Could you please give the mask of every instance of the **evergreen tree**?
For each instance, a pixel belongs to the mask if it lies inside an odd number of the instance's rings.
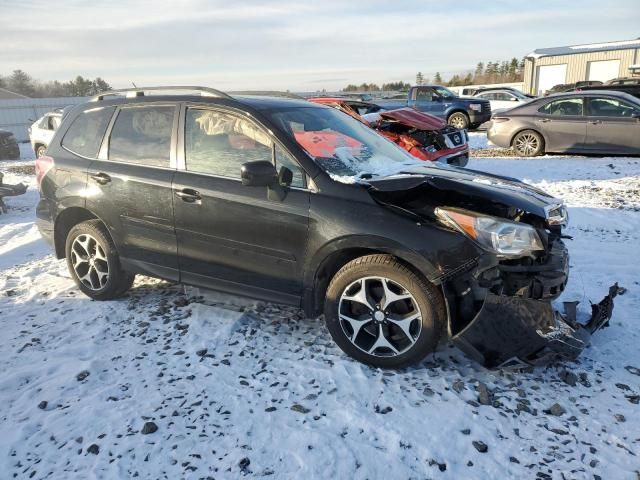
[[[418,85],[419,86],[424,84],[424,78],[422,72],[418,72],[416,75],[416,85]]]
[[[26,96],[31,97],[35,94],[35,88],[33,80],[30,75],[23,71],[19,69],[13,71],[12,75],[8,78],[8,89],[12,91]]]
[[[434,83],[437,84],[442,84],[442,78],[439,72],[436,72],[435,76],[434,77]]]

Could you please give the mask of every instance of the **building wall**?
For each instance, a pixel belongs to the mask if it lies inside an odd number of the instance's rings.
[[[84,97],[56,97],[52,98],[26,98],[7,100],[0,100],[0,129],[11,131],[19,142],[25,141],[29,141],[28,128],[32,123],[46,113],[55,109],[78,104],[88,100]]]
[[[628,49],[626,50],[615,50],[600,52],[592,52],[580,54],[576,54],[553,56],[532,59],[527,58],[525,62],[524,81],[525,84],[524,89],[526,93],[537,94],[537,79],[536,70],[538,66],[567,64],[566,80],[565,83],[573,83],[587,79],[588,63],[592,61],[615,60],[620,60],[618,77],[629,76],[628,67],[640,61],[640,49]]]

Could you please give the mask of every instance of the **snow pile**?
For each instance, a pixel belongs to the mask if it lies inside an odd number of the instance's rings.
[[[611,327],[601,332],[578,362],[521,373],[487,371],[448,346],[416,367],[401,371],[380,371],[350,360],[334,345],[320,319],[305,319],[300,310],[283,306],[226,301],[224,296],[203,298],[191,289],[140,276],[130,294],[119,301],[95,302],[83,296],[69,278],[64,261],[55,260],[33,226],[36,196],[33,176],[11,169],[20,163],[0,163],[8,183],[29,182],[28,194],[8,200],[10,212],[0,218],[0,355],[3,366],[0,381],[0,470],[5,478],[259,478],[466,478],[596,478],[635,479],[640,468],[637,413],[640,400],[640,330],[637,313],[640,303],[638,276],[640,229],[639,195],[640,161],[636,159],[472,159],[475,168],[525,179],[568,201],[571,218],[572,277],[560,301],[580,300],[579,315],[587,316],[590,301],[597,302],[615,280],[629,290],[617,299]]]

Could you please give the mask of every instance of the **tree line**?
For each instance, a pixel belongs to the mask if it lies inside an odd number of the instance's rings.
[[[416,74],[415,85],[422,85],[435,84],[449,86],[478,85],[484,84],[507,83],[522,82],[524,79],[524,58],[520,60],[514,57],[510,60],[482,62],[477,63],[475,70],[469,70],[457,73],[452,75],[449,80],[444,81],[440,72],[436,72],[433,79],[424,75],[421,71]],[[383,84],[381,88],[376,83],[363,83],[359,85],[350,84],[341,90],[344,92],[367,91],[406,91],[411,87],[411,83],[406,83],[402,81]]]
[[[79,75],[75,79],[65,82],[61,82],[56,80],[43,82],[33,78],[27,73],[19,69],[13,71],[10,75],[6,76],[0,75],[0,87],[19,94],[34,98],[57,97],[86,96],[91,96],[111,89],[110,85],[100,77],[93,79],[85,78]]]

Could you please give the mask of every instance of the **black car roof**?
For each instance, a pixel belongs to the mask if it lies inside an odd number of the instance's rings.
[[[284,97],[253,95],[237,95],[226,97],[219,97],[185,94],[171,95],[149,95],[133,97],[117,96],[110,96],[103,99],[89,101],[86,105],[92,105],[96,106],[107,105],[119,105],[162,102],[191,102],[205,104],[234,106],[243,105],[256,110],[270,110],[290,108],[295,107],[318,108],[323,106],[306,101]]]

